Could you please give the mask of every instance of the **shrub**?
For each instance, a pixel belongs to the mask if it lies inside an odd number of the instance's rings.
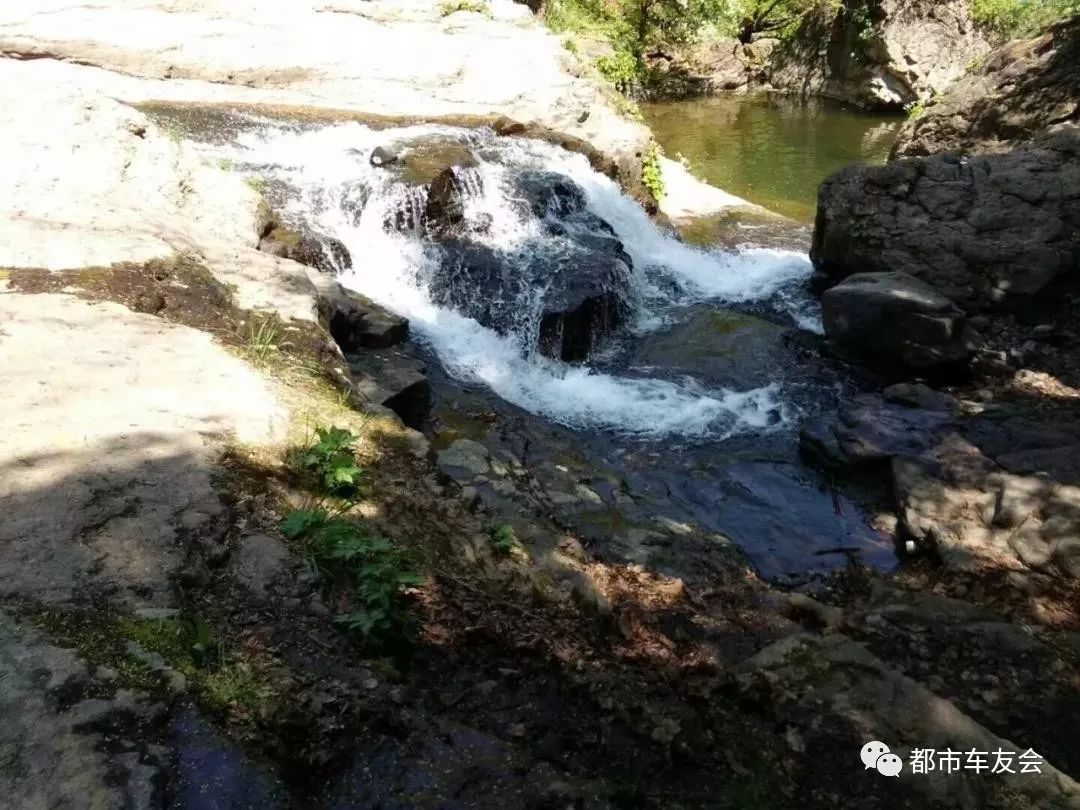
[[[328,591],[332,591],[341,609],[335,620],[350,631],[357,632],[367,640],[385,640],[402,635],[409,624],[409,615],[403,592],[405,588],[419,584],[423,580],[404,552],[386,538],[368,536],[358,523],[343,517],[332,517],[323,509],[292,512],[281,525],[287,538],[303,540],[313,569]]]
[[[354,453],[357,437],[347,430],[335,427],[320,427],[315,429],[315,436],[309,445],[298,452],[297,465],[302,476],[308,478],[313,489],[323,494],[350,499],[357,497],[362,493],[364,471],[357,465]]]
[[[666,193],[660,160],[664,153],[662,147],[654,141],[645,156],[642,166],[642,182],[656,200],[661,200]]]
[[[1080,13],[1080,0],[972,0],[971,13],[974,20],[1003,39],[1033,34],[1060,20]]]
[[[520,547],[520,543],[512,526],[504,524],[496,527],[491,531],[491,535],[492,547],[495,553],[500,556],[506,556],[512,553],[515,549]]]

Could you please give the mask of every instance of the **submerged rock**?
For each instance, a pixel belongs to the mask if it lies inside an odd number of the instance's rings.
[[[656,367],[681,375],[690,375],[702,381],[741,390],[763,386],[775,381],[777,359],[785,354],[785,338],[791,330],[750,315],[728,311],[707,309],[695,313],[685,322],[660,333],[646,336],[630,359],[632,367]]]
[[[962,312],[949,300],[928,285],[904,273],[867,273],[855,275],[827,291],[822,298],[822,315],[826,336],[873,365],[923,370],[960,363],[971,354],[964,341],[965,319]]]

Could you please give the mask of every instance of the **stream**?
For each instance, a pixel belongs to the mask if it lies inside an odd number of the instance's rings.
[[[845,369],[820,353],[820,315],[806,285],[812,269],[804,253],[764,243],[728,247],[691,245],[659,227],[609,179],[593,171],[584,157],[536,140],[497,137],[491,130],[428,125],[377,130],[357,123],[298,127],[253,118],[206,154],[271,179],[276,202],[291,223],[333,236],[347,245],[355,263],[338,280],[410,320],[410,352],[426,364],[435,396],[428,430],[438,451],[465,437],[482,444],[498,459],[527,467],[539,496],[558,524],[575,532],[595,553],[680,573],[680,549],[655,541],[657,527],[733,541],[764,577],[793,585],[846,564],[851,556],[884,569],[896,563],[891,541],[871,528],[862,508],[797,458],[797,425],[851,388]],[[481,479],[480,491],[510,516],[520,508],[499,483]]]

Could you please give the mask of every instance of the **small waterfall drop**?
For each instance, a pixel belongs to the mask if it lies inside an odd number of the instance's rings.
[[[727,251],[698,249],[662,232],[610,179],[592,170],[585,158],[540,141],[497,137],[489,131],[426,125],[377,131],[356,123],[313,129],[283,129],[267,125],[241,135],[229,147],[208,147],[214,154],[272,177],[291,189],[288,215],[342,241],[352,254],[354,266],[339,281],[409,319],[414,335],[431,349],[447,372],[464,384],[482,385],[522,408],[570,427],[613,431],[648,438],[675,436],[716,439],[785,425],[790,414],[779,383],[743,391],[705,387],[691,379],[644,378],[600,371],[586,363],[567,363],[536,350],[550,297],[568,272],[600,252],[619,282],[613,299],[626,318],[624,329],[641,332],[664,325],[671,307],[696,302],[734,303],[764,300],[793,287],[811,272],[806,257],[795,252],[755,248]],[[377,147],[406,151],[426,139],[441,139],[459,145],[470,158],[453,173],[464,206],[458,218],[469,248],[497,261],[448,264],[448,247],[425,236],[424,220],[431,214],[427,188],[388,165],[374,166],[368,158]],[[558,188],[538,202],[528,178],[552,179]],[[499,277],[493,286],[471,286],[479,267]],[[793,320],[813,326],[800,301],[791,307]],[[584,210],[575,209],[574,195],[583,195]]]

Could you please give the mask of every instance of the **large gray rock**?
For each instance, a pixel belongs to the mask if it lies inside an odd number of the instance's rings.
[[[424,363],[402,351],[391,349],[372,349],[349,357],[352,376],[353,396],[361,404],[373,404],[388,408],[398,415],[407,426],[417,429],[421,427],[429,412],[431,400],[431,390]]]
[[[922,113],[912,118],[901,131],[893,148],[894,157],[924,156],[949,151],[977,153],[1007,149],[1063,123],[1080,121],[1080,72],[1076,69],[1080,56],[1080,20],[1073,20],[1031,39],[1009,42],[989,54],[979,65],[949,87],[946,92],[932,101]]]
[[[216,542],[229,525],[225,507],[214,485],[215,463],[227,439],[265,445],[285,438],[286,415],[263,379],[220,346],[211,335],[131,311],[113,302],[90,303],[65,295],[0,294],[0,407],[10,429],[0,434],[0,594],[63,603],[80,594],[107,594],[118,606],[165,607],[175,603],[174,579],[184,561],[185,548],[200,541]]]
[[[349,251],[341,241],[333,237],[309,231],[305,232],[277,224],[271,224],[259,241],[259,250],[265,253],[297,262],[326,273],[338,273],[352,268],[352,260]]]
[[[833,281],[858,273],[902,272],[923,280],[967,310],[990,309],[1024,310],[1055,302],[1054,285],[1077,271],[1080,249],[1080,128],[1070,126],[1009,153],[963,159],[950,155],[903,160],[879,167],[853,165],[830,177],[821,187],[811,257],[817,270]]]
[[[925,369],[962,362],[970,354],[964,343],[965,317],[955,305],[928,285],[904,273],[868,273],[855,275],[827,291],[822,298],[822,315],[826,335],[846,349],[877,366]]]

